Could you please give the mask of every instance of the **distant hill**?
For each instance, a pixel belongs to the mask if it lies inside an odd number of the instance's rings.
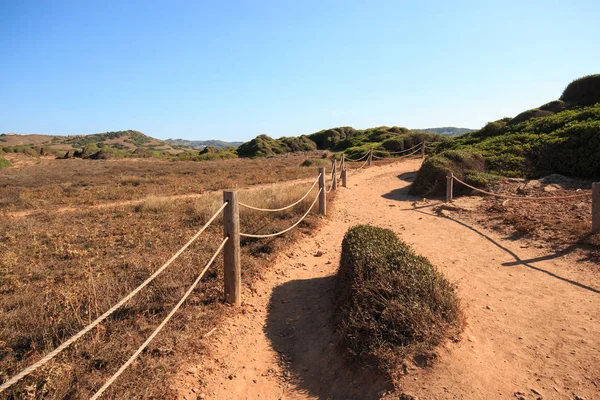
[[[459,136],[466,133],[473,132],[474,129],[465,128],[451,127],[440,127],[436,128],[416,129],[413,131],[419,131],[433,133],[449,137]]]
[[[237,147],[245,142],[229,142],[218,140],[195,140],[173,139],[167,139],[166,142],[170,144],[192,147],[192,148],[201,149],[208,147],[222,148],[231,147]]]
[[[186,146],[174,144],[147,136],[141,132],[133,130],[106,132],[102,133],[85,135],[71,135],[67,136],[35,134],[18,134],[12,133],[0,134],[0,147],[8,151],[20,152],[19,148],[28,147],[42,149],[47,153],[55,153],[61,155],[69,152],[83,151],[87,148],[113,150],[127,153],[156,152],[174,155],[192,149]]]

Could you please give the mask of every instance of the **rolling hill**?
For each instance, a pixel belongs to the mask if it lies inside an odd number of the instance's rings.
[[[164,141],[172,145],[185,146],[198,149],[203,149],[207,147],[223,148],[232,147],[237,147],[244,142],[239,141],[229,142],[218,140],[196,140],[174,139],[168,139]]]
[[[594,179],[600,177],[600,74],[579,78],[568,85],[559,100],[554,100],[537,108],[525,111],[513,118],[508,117],[489,123],[482,129],[453,138],[449,138],[435,147],[432,156],[424,162],[412,186],[412,193],[418,195],[442,193],[446,176],[450,171],[458,178],[474,186],[485,187],[503,177],[513,177],[536,178],[552,174],[559,174],[571,177]]]

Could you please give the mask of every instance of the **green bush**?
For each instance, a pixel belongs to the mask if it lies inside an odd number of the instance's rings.
[[[250,141],[242,144],[237,148],[237,152],[240,157],[266,157],[273,156],[277,154],[282,154],[286,152],[286,146],[281,142],[263,134],[258,136]]]
[[[600,74],[595,74],[582,77],[573,81],[566,87],[559,99],[565,102],[572,103],[585,106],[600,103]]]
[[[481,173],[485,172],[485,159],[482,153],[469,149],[461,149],[459,150],[449,150],[439,154],[427,158],[423,163],[410,189],[410,193],[414,195],[431,195],[444,193],[446,182],[446,176],[451,172],[459,179],[471,184],[479,182],[469,181],[468,176],[474,173]],[[462,186],[457,188],[457,192],[461,190]]]
[[[539,108],[528,110],[517,115],[516,117],[509,121],[508,125],[513,125],[529,120],[533,118],[544,117],[542,116],[552,115],[553,113],[552,111],[537,109]]]
[[[331,166],[331,161],[327,159],[319,158],[309,158],[301,163],[301,166],[306,167],[327,167]]]
[[[19,145],[17,146],[7,146],[2,148],[3,152],[6,153],[17,153],[24,154],[35,157],[39,156],[39,150],[37,150],[33,147],[31,146]]]
[[[336,278],[336,324],[351,354],[366,364],[372,365],[394,380],[405,360],[430,353],[434,348],[448,338],[459,334],[464,324],[463,317],[454,287],[426,258],[418,255],[405,243],[399,240],[392,230],[365,225],[360,225],[350,228],[343,239],[340,265]]]
[[[11,167],[13,165],[7,159],[0,157],[0,169],[7,168],[7,167]]]

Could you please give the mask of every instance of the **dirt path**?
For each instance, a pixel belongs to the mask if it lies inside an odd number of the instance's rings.
[[[504,399],[511,398],[538,399],[600,399],[600,274],[591,272],[598,265],[590,265],[574,256],[553,257],[480,227],[463,223],[451,215],[447,217],[436,215],[430,206],[414,208],[414,199],[405,193],[419,165],[419,159],[368,169],[349,178],[349,188],[340,188],[331,216],[314,236],[303,239],[292,250],[281,256],[253,289],[245,292],[243,310],[207,339],[214,353],[199,365],[185,369],[176,381],[182,398],[231,399],[377,399],[391,387],[357,366],[349,367],[330,324],[333,275],[337,269],[342,238],[348,228],[358,223],[368,223],[393,229],[404,240],[410,243],[458,285],[468,322],[462,341],[448,344],[439,351],[439,359],[433,368],[411,370],[403,381],[401,391],[425,399]],[[317,250],[324,255],[315,257]]]

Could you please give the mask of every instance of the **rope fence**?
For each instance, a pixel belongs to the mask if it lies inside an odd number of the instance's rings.
[[[446,202],[453,202],[454,181],[476,192],[485,195],[508,200],[532,202],[540,203],[550,201],[558,201],[578,199],[587,198],[591,197],[592,201],[592,233],[600,233],[600,182],[592,183],[591,193],[583,193],[574,195],[541,197],[523,196],[514,196],[495,193],[477,188],[459,179],[452,174],[454,173],[449,173],[446,178]]]
[[[376,150],[374,151],[388,154],[400,154],[411,151],[412,150],[420,146],[426,146],[423,141],[409,148],[399,151],[392,152],[384,150]]]
[[[256,234],[240,233],[240,237],[257,238],[269,238],[279,236],[289,231],[294,228],[304,220],[310,212],[316,203],[323,189],[320,189],[316,196],[311,205],[302,217],[298,221],[288,228],[279,232],[271,234],[264,234],[260,235]]]
[[[241,202],[237,203],[242,207],[250,209],[257,211],[268,212],[278,212],[286,210],[291,208],[295,206],[301,202],[307,197],[318,182],[321,175],[319,173],[319,175],[305,195],[297,201],[287,206],[279,208],[273,209],[268,209],[256,207]]]
[[[149,284],[158,276],[190,246],[205,230],[226,207],[228,203],[224,203],[196,234],[182,247],[164,264],[140,285],[107,311],[95,320],[38,361],[29,367],[25,369],[7,381],[0,385],[0,393],[16,383],[42,366],[51,360],[84,335],[102,322],[126,303]]]
[[[398,157],[393,158],[395,159],[404,158],[407,158],[421,151],[421,145],[419,144],[417,149],[408,154],[403,155]],[[374,155],[373,154],[373,159],[375,159],[379,160],[388,159],[388,157],[381,157]],[[393,153],[388,153],[391,154]],[[413,147],[414,149],[414,146]]]
[[[184,302],[191,294],[223,248],[230,237],[225,237],[218,248],[194,282],[188,289],[184,295],[163,321],[161,323],[138,349],[134,353],[119,369],[91,398],[91,400],[97,400],[105,391],[137,358],[141,353],[159,333],[179,309]]]

